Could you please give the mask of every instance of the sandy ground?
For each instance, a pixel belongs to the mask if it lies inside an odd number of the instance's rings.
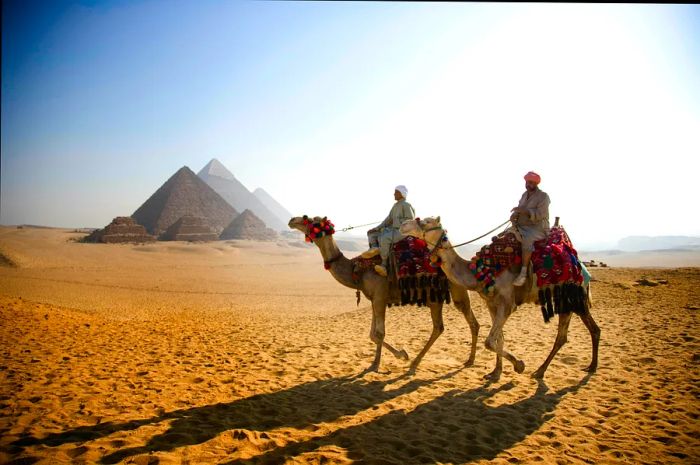
[[[590,361],[590,336],[577,318],[572,322],[568,342],[551,365],[543,383],[528,376],[543,362],[555,338],[556,323],[545,324],[536,305],[522,306],[506,325],[506,345],[526,362],[526,373],[516,374],[507,362],[500,382],[486,385],[482,377],[493,369],[494,356],[482,346],[491,324],[482,299],[472,293],[472,304],[481,326],[476,366],[464,369],[470,338],[467,323],[453,307],[445,308],[445,330],[413,377],[405,376],[409,365],[385,351],[380,372],[358,376],[370,363],[375,349],[368,337],[371,311],[365,298],[356,307],[355,292],[336,283],[325,270],[318,250],[299,244],[232,241],[201,244],[100,245],[71,242],[80,235],[66,230],[1,227],[0,236],[0,462],[18,464],[49,463],[401,464],[524,463],[567,464],[590,463],[700,463],[700,308],[700,268],[613,268],[593,270],[594,315],[602,331],[599,371],[589,377],[582,370]],[[429,336],[431,323],[427,309],[404,307],[387,311],[387,340],[415,356]]]

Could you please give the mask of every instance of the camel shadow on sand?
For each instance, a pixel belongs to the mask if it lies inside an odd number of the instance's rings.
[[[508,383],[493,389],[483,386],[467,391],[453,390],[408,412],[394,411],[383,416],[374,421],[339,430],[327,436],[290,444],[251,458],[230,461],[225,465],[272,464],[283,463],[289,458],[312,452],[324,447],[334,446],[345,450],[349,458],[358,463],[403,464],[461,463],[477,460],[490,460],[527,438],[554,416],[554,411],[566,394],[575,393],[590,380],[590,373],[575,385],[550,393],[544,382],[539,382],[537,390],[532,396],[513,403],[493,407],[486,404],[486,400],[499,392],[511,389],[514,384]]]
[[[121,422],[108,422],[90,426],[83,426],[59,433],[50,434],[43,438],[28,436],[20,438],[11,445],[16,453],[29,446],[42,445],[54,447],[69,443],[80,444],[106,437],[119,432],[135,430],[143,426],[171,422],[166,432],[151,437],[144,446],[118,450],[102,458],[101,463],[115,463],[135,455],[160,451],[168,451],[181,447],[204,443],[229,430],[242,429],[263,432],[282,427],[305,428],[318,423],[334,421],[343,416],[352,415],[381,403],[414,391],[421,387],[454,376],[461,368],[436,378],[422,380],[411,380],[405,375],[391,379],[378,381],[368,381],[359,375],[321,380],[302,384],[280,391],[256,395],[231,402],[176,410],[152,417]],[[397,383],[399,387],[391,388],[392,383]]]
[[[511,382],[493,389],[483,386],[466,391],[453,390],[408,412],[393,411],[367,423],[342,429],[325,436],[286,445],[245,460],[233,460],[229,464],[283,463],[288,457],[314,451],[321,447],[334,445],[346,449],[349,457],[355,460],[384,458],[384,463],[405,463],[465,462],[474,459],[492,458],[538,430],[550,417],[564,395],[576,391],[588,381],[588,376],[576,385],[550,394],[542,382],[534,395],[513,404],[492,407],[483,402],[498,392],[512,388]],[[301,384],[285,390],[253,396],[231,402],[177,410],[149,418],[80,427],[40,438],[29,436],[18,439],[12,446],[18,450],[35,445],[58,446],[69,443],[80,444],[149,425],[170,422],[166,431],[151,437],[145,445],[118,450],[102,458],[100,463],[113,464],[134,456],[204,443],[229,430],[244,429],[263,433],[280,427],[305,428],[318,423],[334,421],[343,416],[352,415],[384,402],[412,392],[423,386],[454,376],[461,368],[438,378],[423,380],[411,380],[393,389],[385,389],[406,376],[380,381],[367,381],[358,376],[336,378]]]

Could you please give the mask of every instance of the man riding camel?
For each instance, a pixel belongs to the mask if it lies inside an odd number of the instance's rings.
[[[387,276],[387,270],[388,258],[391,251],[392,245],[406,237],[399,232],[399,228],[404,221],[415,218],[415,213],[413,207],[406,201],[407,189],[404,185],[399,185],[395,187],[394,195],[395,203],[386,219],[380,223],[377,227],[371,229],[367,232],[370,249],[362,254],[362,258],[371,258],[375,256],[379,253],[382,259],[382,265],[375,265],[375,271],[382,276]]]
[[[550,200],[548,194],[540,190],[538,186],[542,178],[536,173],[531,171],[524,176],[526,189],[521,198],[518,205],[511,210],[511,221],[521,236],[522,250],[522,267],[519,275],[514,282],[514,286],[522,286],[525,282],[532,253],[534,249],[533,242],[546,238],[550,229],[549,222],[549,210]]]

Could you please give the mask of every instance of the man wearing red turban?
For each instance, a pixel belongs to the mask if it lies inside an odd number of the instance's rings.
[[[511,221],[522,237],[522,267],[519,275],[514,282],[514,286],[522,286],[525,282],[531,256],[534,249],[533,242],[546,238],[549,231],[549,208],[550,200],[548,194],[538,188],[541,178],[537,173],[530,171],[524,176],[526,189],[521,198],[518,205],[511,210]]]

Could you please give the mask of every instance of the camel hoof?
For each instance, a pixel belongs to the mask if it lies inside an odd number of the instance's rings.
[[[465,367],[470,367],[474,366],[475,360],[475,358],[474,357],[470,357],[464,364]]]
[[[407,352],[403,349],[398,352],[397,357],[398,358],[402,360],[407,361],[409,360],[409,356]]]
[[[502,371],[499,371],[495,370],[485,376],[482,378],[490,382],[496,382],[500,380],[501,372]]]
[[[544,371],[539,369],[538,370],[532,373],[531,377],[534,379],[543,379],[544,375]]]
[[[590,373],[594,373],[597,369],[597,365],[589,365],[588,367],[583,370],[584,371]]]
[[[525,365],[523,361],[518,360],[514,366],[514,368],[515,372],[519,374],[523,373],[525,369]]]
[[[374,372],[378,372],[379,370],[379,365],[377,364],[371,364],[365,371],[365,373]]]

